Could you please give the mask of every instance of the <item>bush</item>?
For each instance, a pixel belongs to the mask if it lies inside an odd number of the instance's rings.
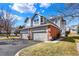
[[[70,32],[71,31],[66,31],[66,37],[68,37],[68,36]]]

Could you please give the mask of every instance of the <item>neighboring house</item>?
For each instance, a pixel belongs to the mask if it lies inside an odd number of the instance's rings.
[[[66,20],[64,20],[62,16],[58,16],[54,17],[51,17],[50,19],[51,23],[54,23],[55,24],[60,28],[61,32],[61,34],[60,32],[61,36],[65,36],[66,34]]]
[[[70,29],[70,32],[73,33],[75,33],[76,35],[77,31],[77,25],[74,25],[76,26],[72,26]]]
[[[63,34],[63,35],[65,34],[65,30],[64,29],[65,29],[65,23],[64,23],[65,21],[63,20],[63,18],[61,17],[53,21],[53,19],[52,18],[48,20],[48,19],[45,18],[44,16],[41,16],[41,15],[37,14],[34,15],[31,19],[29,19],[30,26],[29,27],[26,26],[26,28],[23,29],[23,30],[21,30],[20,34],[21,33],[21,37],[22,39],[27,39],[28,40],[30,39],[30,40],[48,41],[48,40],[54,40],[54,39],[59,38],[60,34]],[[56,22],[55,21],[56,21]],[[64,31],[63,30],[64,30]],[[63,33],[64,33],[64,34]]]
[[[70,33],[73,34],[78,34],[78,25],[74,25],[70,27]]]

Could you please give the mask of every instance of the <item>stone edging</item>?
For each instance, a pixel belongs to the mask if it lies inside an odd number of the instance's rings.
[[[76,43],[76,47],[78,54],[79,52],[79,43]]]
[[[59,38],[59,39],[52,41],[43,41],[46,43],[57,43],[61,41],[62,39],[63,41],[63,38]]]
[[[23,48],[16,53],[15,56],[19,56],[19,53],[26,47]]]

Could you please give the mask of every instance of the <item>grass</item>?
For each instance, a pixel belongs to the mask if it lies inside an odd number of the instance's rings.
[[[9,40],[13,38],[20,38],[17,36],[10,36],[7,38],[6,34],[0,34],[1,37],[0,40]]]
[[[75,56],[79,55],[76,49],[76,42],[75,38],[77,38],[78,40],[79,37],[68,37],[64,39],[64,40],[57,43],[44,43],[44,42],[36,44],[37,45],[33,45],[29,47],[24,48],[20,53],[19,55],[22,56]]]
[[[5,38],[0,38],[0,40],[10,40],[8,38],[4,37]]]
[[[0,34],[0,36],[6,36],[6,34]]]
[[[18,37],[8,37],[10,38],[5,37],[4,38],[0,38],[0,40],[9,40],[13,38],[16,39],[20,38]]]
[[[66,40],[72,42],[79,43],[79,36],[73,36],[65,38]]]

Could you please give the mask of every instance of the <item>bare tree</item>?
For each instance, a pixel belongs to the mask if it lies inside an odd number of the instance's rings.
[[[17,37],[17,34],[20,34],[20,31],[24,28],[26,27],[23,25],[21,25],[17,27],[16,28],[14,33]]]
[[[77,3],[64,3],[63,5],[64,7],[63,8],[58,6],[59,5],[53,5],[52,3],[52,9],[55,9],[59,14],[60,15],[64,16],[65,17],[77,17],[77,14],[79,18],[79,10],[78,12],[79,8],[79,4]]]
[[[1,18],[3,23],[1,23],[3,30],[6,32],[7,36],[7,37],[11,35],[10,34],[12,29],[12,27],[15,23],[14,16],[12,14],[8,13],[7,12],[2,10],[1,15],[2,13]]]
[[[53,4],[52,5],[52,11],[54,9],[57,13],[57,15],[59,15],[65,18],[67,23],[66,25],[68,25],[74,20],[76,19],[74,18],[79,18],[79,4],[77,3],[65,3],[64,2],[63,7],[59,7],[60,4],[55,4],[57,5]]]

